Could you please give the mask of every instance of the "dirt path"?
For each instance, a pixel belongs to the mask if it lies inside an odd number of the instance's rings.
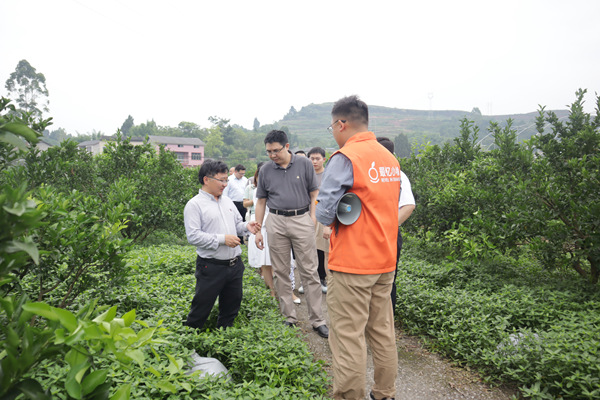
[[[478,375],[463,368],[454,366],[451,362],[438,355],[426,350],[419,339],[396,330],[396,340],[399,360],[398,365],[398,377],[396,383],[396,399],[411,400],[460,400],[464,399],[483,400],[508,400],[517,393],[516,389],[503,387],[499,388],[492,388],[482,383]],[[316,358],[325,361],[327,370],[331,373],[331,352],[327,340],[320,337],[313,331],[308,321],[306,304],[304,300],[304,295],[299,295],[303,302],[298,306],[298,327]],[[367,382],[367,394],[373,384],[373,372],[372,359],[369,353],[368,359]],[[327,321],[329,321],[326,303],[326,295],[323,295],[323,309]],[[331,388],[327,394],[331,395]]]

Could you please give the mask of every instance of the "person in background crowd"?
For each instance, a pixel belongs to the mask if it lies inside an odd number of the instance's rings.
[[[396,265],[397,267],[402,247],[401,225],[410,217],[416,206],[415,199],[411,189],[411,185],[409,179],[405,173],[401,170],[401,191],[399,203],[398,224],[397,254],[396,257]],[[377,137],[377,141],[393,154],[394,154],[394,144],[388,137]],[[396,287],[396,278],[398,269],[396,268],[391,294],[393,310],[395,309],[397,288]]]
[[[294,154],[298,156],[306,157],[306,155],[305,151],[301,150],[299,150],[294,153]]]
[[[223,195],[229,197],[234,203],[238,211],[242,217],[242,220],[245,221],[246,211],[245,207],[243,205],[243,201],[244,191],[248,180],[245,176],[246,169],[243,165],[239,164],[234,168],[234,173],[228,177],[228,184],[223,193]],[[243,243],[243,236],[239,238]]]
[[[316,217],[325,226],[334,226],[330,241],[328,288],[327,301],[331,330],[329,340],[333,362],[333,399],[365,399],[367,352],[365,340],[369,342],[374,364],[374,385],[370,394],[371,399],[393,399],[395,395],[395,383],[398,365],[392,305],[390,295],[395,270],[398,206],[400,191],[400,166],[396,158],[377,142],[374,134],[368,130],[368,106],[355,95],[337,100],[331,112],[332,122],[328,128],[340,148],[330,158],[319,190]],[[336,208],[341,197],[348,192],[356,194],[361,202],[361,211],[355,223],[344,226],[336,220]]]
[[[290,268],[290,251],[293,246],[301,279],[305,286],[309,321],[316,332],[322,337],[328,338],[329,332],[324,319],[321,305],[322,297],[317,270],[317,255],[314,237],[315,221],[315,204],[318,188],[313,167],[307,158],[294,155],[290,152],[287,135],[283,131],[273,130],[268,133],[264,140],[266,151],[271,160],[262,167],[259,173],[255,208],[257,221],[262,221],[267,205],[270,209],[267,230],[271,259],[276,277],[276,286],[281,310],[286,318],[286,324],[291,326],[297,323],[296,311],[291,297]],[[257,232],[255,240],[258,248],[264,248],[262,232]]]
[[[198,194],[188,201],[184,209],[184,221],[187,239],[190,244],[196,246],[196,282],[195,293],[186,322],[187,327],[202,329],[218,296],[219,300],[219,314],[217,320],[217,327],[231,327],[239,311],[242,298],[242,281],[244,266],[241,257],[240,239],[237,235],[254,233],[259,229],[255,221],[245,224],[231,200],[222,194],[227,184],[227,165],[220,161],[206,160],[199,169],[199,180],[202,186]]]
[[[327,270],[327,262],[329,254],[329,238],[332,230],[328,227],[324,227],[321,223],[317,221],[315,240],[316,240],[317,253],[318,257],[318,272],[323,293],[327,293],[327,284],[326,280]],[[308,157],[312,164],[316,173],[318,186],[320,187],[325,170],[324,166],[326,151],[320,147],[315,147],[308,151]]]
[[[276,296],[273,279],[273,272],[271,264],[267,238],[266,237],[266,222],[268,218],[268,214],[266,214],[262,222],[262,227],[264,242],[264,249],[258,249],[255,242],[255,235],[251,234],[248,241],[248,261],[249,265],[257,269],[270,291],[272,297]],[[249,209],[249,221],[255,221],[255,216],[254,205],[256,201],[256,188],[254,184],[250,184],[246,186],[244,198],[244,206]],[[264,162],[262,162],[257,165],[257,169],[254,175],[254,180],[256,183],[259,172]]]

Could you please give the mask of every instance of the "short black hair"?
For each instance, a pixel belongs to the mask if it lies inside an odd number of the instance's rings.
[[[200,168],[199,173],[199,182],[204,185],[204,177],[213,177],[219,173],[223,173],[227,174],[229,169],[227,165],[222,161],[217,161],[209,159],[204,161]]]
[[[389,138],[385,137],[376,137],[377,141],[393,154],[394,154],[394,149],[395,145],[394,144]]]
[[[246,168],[243,165],[239,164],[235,167],[235,171],[239,171],[244,170],[245,172]]]
[[[319,154],[324,158],[326,157],[326,153],[324,149],[320,147],[314,147],[308,151],[308,157],[313,154]]]
[[[295,154],[302,154],[306,155],[306,152],[303,150],[299,150],[294,153]]]
[[[273,143],[279,143],[285,146],[288,142],[288,138],[286,133],[284,131],[278,130],[272,130],[266,134],[264,141],[264,144]]]
[[[369,118],[368,111],[368,106],[356,95],[352,95],[343,98],[337,101],[334,105],[331,112],[332,117],[368,125]]]

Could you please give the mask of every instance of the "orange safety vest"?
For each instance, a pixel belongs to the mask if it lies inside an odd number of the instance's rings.
[[[330,248],[328,266],[333,271],[356,274],[380,274],[396,270],[396,260],[398,225],[398,207],[401,181],[399,161],[390,152],[376,141],[375,135],[371,132],[362,132],[350,137],[343,147],[334,153],[341,152],[352,162],[354,183],[349,192],[355,193],[361,201],[361,213],[357,221],[351,225],[338,224],[337,235],[334,227],[330,240]]]

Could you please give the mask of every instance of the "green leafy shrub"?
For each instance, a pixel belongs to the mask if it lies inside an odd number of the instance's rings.
[[[436,255],[453,259],[482,262],[506,255],[519,258],[522,253],[535,256],[550,271],[572,269],[587,281],[597,285],[600,279],[600,239],[598,219],[600,212],[600,129],[600,96],[596,96],[596,116],[585,113],[583,107],[584,90],[579,90],[565,122],[554,113],[540,109],[536,125],[538,134],[521,144],[510,119],[503,125],[491,123],[488,130],[494,139],[494,150],[483,152],[478,145],[478,127],[466,119],[461,122],[461,135],[452,143],[441,146],[427,146],[417,155],[403,161],[403,167],[411,180],[413,190],[417,196],[417,207],[412,217],[402,226],[407,230],[435,243]]]
[[[189,199],[194,196],[198,188],[197,176],[193,176],[193,171],[188,171],[178,162],[173,153],[160,147],[158,153],[155,148],[146,142],[141,145],[132,145],[129,138],[123,138],[117,134],[117,140],[107,144],[102,155],[97,157],[98,174],[101,181],[105,183],[104,187],[110,187],[120,180],[127,182],[127,186],[133,192],[128,201],[132,215],[131,222],[123,231],[124,236],[138,243],[143,242],[150,234],[158,230],[166,230],[183,234],[183,208]],[[104,199],[111,193],[100,190],[97,195]]]
[[[452,263],[437,265],[411,259],[409,254],[404,253],[398,274],[397,283],[399,287],[396,312],[403,325],[412,332],[426,336],[430,346],[460,362],[479,368],[489,380],[510,380],[518,383],[524,395],[538,399],[562,397],[566,399],[596,398],[599,392],[600,338],[597,334],[600,318],[600,294],[593,286],[583,287],[572,280],[558,283],[549,278],[545,271],[532,268],[525,274],[522,265],[514,266],[509,263],[484,266]]]
[[[103,335],[99,323],[109,322],[104,318],[98,321],[89,321],[89,311],[94,308],[93,303],[83,308],[78,316],[66,310],[52,307],[42,302],[31,303],[21,284],[21,278],[29,272],[27,266],[30,262],[37,266],[40,260],[40,252],[34,238],[44,222],[44,215],[26,190],[27,181],[15,187],[4,181],[0,198],[0,219],[3,228],[0,237],[0,395],[1,399],[13,399],[23,395],[34,399],[48,399],[52,397],[40,383],[40,379],[32,378],[29,374],[45,363],[64,359],[70,367],[67,377],[60,384],[71,398],[89,398],[108,399],[110,386],[106,379],[106,371],[92,367],[93,358],[82,343],[92,339],[97,341],[93,347],[108,356],[116,343]],[[7,173],[17,166],[10,163],[24,156],[27,146],[22,146],[24,139],[35,144],[39,135],[20,120],[11,117],[1,116],[0,122],[0,171]],[[120,396],[118,391],[113,399],[129,398],[125,388]],[[8,103],[3,98],[0,105],[3,111]],[[38,319],[35,315],[44,317],[47,322]]]
[[[41,213],[44,221],[35,232],[35,241],[40,251],[39,263],[30,263],[24,266],[23,285],[31,297],[40,301],[45,300],[54,305],[63,308],[72,304],[79,294],[91,288],[103,290],[112,285],[119,285],[123,277],[123,254],[129,249],[129,241],[122,238],[120,231],[125,228],[128,215],[122,204],[111,204],[75,191],[64,193],[57,191],[50,187],[41,187],[34,193],[38,209]]]
[[[195,248],[191,246],[160,246],[137,246],[126,257],[127,267],[130,272],[124,284],[105,293],[100,301],[128,309],[136,308],[136,316],[147,323],[158,324],[168,329],[160,336],[166,342],[154,348],[153,356],[146,352],[144,367],[125,370],[112,370],[108,376],[116,383],[131,383],[131,396],[135,398],[162,398],[170,393],[176,398],[207,398],[215,399],[276,398],[291,399],[322,398],[329,387],[329,381],[321,362],[315,361],[305,344],[294,331],[282,325],[283,319],[263,280],[249,267],[244,274],[244,296],[239,314],[233,327],[226,330],[216,329],[217,304],[213,309],[204,329],[198,332],[183,325],[188,313],[195,286]],[[200,381],[184,377],[189,357],[193,351],[203,356],[216,358],[225,364],[233,378],[231,382],[206,377]],[[174,372],[180,363],[176,374],[161,389],[153,382],[164,378],[168,364]],[[182,362],[175,364],[169,361],[171,357]],[[190,392],[181,384],[191,384]]]

